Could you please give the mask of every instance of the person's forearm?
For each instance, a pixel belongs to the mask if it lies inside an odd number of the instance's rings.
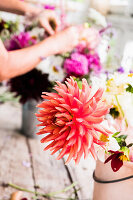
[[[6,56],[5,54],[5,58],[0,64],[0,81],[6,80],[22,74],[26,73],[34,68],[41,60],[43,58],[47,57],[47,56],[59,53],[59,51],[56,45],[57,43],[54,37],[55,36],[53,36],[35,45],[34,46],[19,50],[9,52],[8,51]]]
[[[33,6],[32,5],[22,1],[18,0],[0,0],[0,10],[10,12],[17,14],[24,15],[26,14],[33,15],[33,16],[38,14],[40,10],[40,9]]]

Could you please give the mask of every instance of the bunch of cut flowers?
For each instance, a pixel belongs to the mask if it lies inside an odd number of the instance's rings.
[[[43,136],[40,143],[48,143],[43,150],[50,150],[52,155],[57,152],[59,153],[57,159],[60,159],[65,156],[66,164],[73,160],[78,164],[82,156],[86,159],[90,153],[95,159],[100,158],[105,164],[111,160],[111,167],[114,172],[118,171],[122,166],[124,162],[132,162],[132,152],[132,126],[133,93],[133,74],[126,74],[116,73],[108,79],[104,76],[103,78],[91,77],[91,84],[89,85],[84,77],[81,81],[74,77],[67,78],[64,84],[58,81],[54,88],[54,92],[50,93],[44,92],[42,96],[44,100],[41,104],[38,105],[39,109],[39,113],[36,114],[39,122],[42,122],[37,126],[41,126],[40,130],[37,134]]]

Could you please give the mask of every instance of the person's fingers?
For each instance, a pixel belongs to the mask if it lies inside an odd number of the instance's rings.
[[[44,21],[46,22],[42,22],[41,25],[50,35],[54,35],[55,32],[54,31],[50,25],[48,21]]]
[[[59,18],[54,15],[51,19],[52,19],[55,24],[55,30],[54,31],[58,32],[60,28],[60,22]]]

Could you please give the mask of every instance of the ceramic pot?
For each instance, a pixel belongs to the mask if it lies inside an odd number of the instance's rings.
[[[94,185],[94,191],[93,200],[133,200],[133,178],[120,182],[112,183],[108,183],[104,184],[95,182]],[[97,163],[95,172],[95,176],[99,179],[105,181],[120,179],[126,177],[133,175],[133,163],[129,162],[124,163],[124,164],[120,169],[119,171],[115,172],[113,172],[113,170],[111,168],[110,162],[106,164],[105,164],[98,160]]]
[[[90,0],[90,7],[94,8],[95,9],[102,14],[105,15],[107,14],[109,10],[109,5],[110,7],[109,2],[109,0],[101,0],[103,1],[99,0]]]
[[[27,102],[22,106],[22,129],[21,127],[22,134],[28,137],[35,138],[37,137],[36,133],[38,132],[38,127],[35,126],[39,123],[38,122],[37,119],[35,115],[36,111],[37,113],[37,107],[36,109],[37,102],[33,100],[31,100]]]

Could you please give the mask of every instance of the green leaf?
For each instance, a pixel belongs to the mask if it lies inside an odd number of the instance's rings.
[[[125,154],[129,159],[129,148],[125,146],[120,149],[120,150],[124,152],[124,156]]]
[[[121,135],[118,137],[122,140],[126,140],[127,136],[128,135]]]
[[[127,92],[133,93],[133,89],[132,85],[128,84],[128,87],[126,89]]]
[[[116,137],[120,132],[117,132],[113,134],[112,137]]]

